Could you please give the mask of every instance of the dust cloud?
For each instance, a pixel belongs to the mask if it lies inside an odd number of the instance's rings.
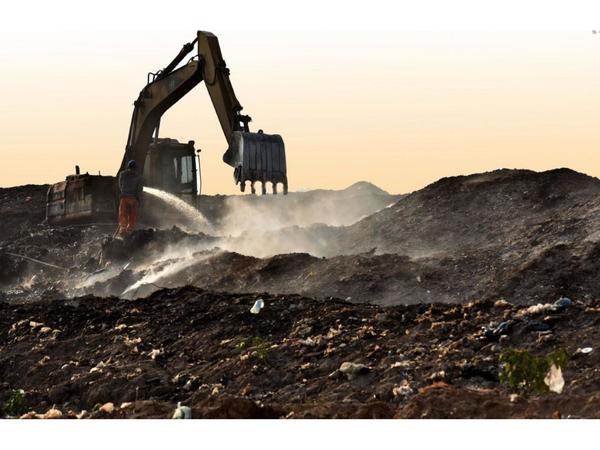
[[[266,257],[278,254],[303,252],[318,256],[331,256],[344,253],[344,249],[336,243],[338,235],[344,227],[348,226],[395,203],[401,196],[393,196],[369,183],[361,182],[340,191],[317,190],[291,193],[286,196],[237,196],[225,197],[220,218],[213,226],[217,234],[223,238],[218,244],[223,249],[257,257]]]

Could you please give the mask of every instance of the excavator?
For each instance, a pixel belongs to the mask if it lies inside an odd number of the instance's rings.
[[[266,194],[267,183],[271,183],[273,194],[277,194],[277,186],[281,183],[284,195],[288,190],[285,148],[282,138],[277,134],[267,134],[262,131],[251,132],[249,128],[250,117],[241,113],[243,108],[236,97],[229,77],[230,73],[223,58],[217,37],[208,31],[198,31],[195,40],[185,44],[175,58],[164,68],[148,75],[147,82],[135,102],[124,155],[118,173],[125,169],[128,161],[135,160],[143,174],[145,186],[169,192],[193,204],[198,197],[199,150],[195,150],[195,141],[181,142],[175,139],[159,138],[160,120],[167,110],[203,81],[207,89],[228,145],[222,160],[234,168],[233,179],[243,193],[248,182],[253,195],[256,191],[255,183],[261,183],[262,194]],[[81,173],[78,165],[75,174],[67,176],[65,180],[51,186],[47,193],[46,219],[49,224],[62,224],[86,222],[116,221],[118,205],[117,177]],[[181,64],[194,50],[198,50],[186,63]]]

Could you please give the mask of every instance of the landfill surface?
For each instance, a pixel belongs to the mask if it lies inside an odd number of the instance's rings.
[[[407,195],[392,195],[365,181],[340,191],[322,190],[292,193],[288,197],[201,196],[198,206],[210,226],[178,219],[176,210],[146,220],[126,239],[114,239],[114,223],[53,227],[43,224],[46,187],[31,185],[0,189],[0,412],[3,417],[61,418],[164,418],[190,416],[194,418],[566,418],[597,417],[600,386],[595,345],[600,314],[598,274],[600,242],[600,180],[568,169],[540,172],[504,169],[481,174],[445,178]],[[560,350],[569,355],[554,391],[532,392],[503,380],[502,353],[513,348],[539,358]]]

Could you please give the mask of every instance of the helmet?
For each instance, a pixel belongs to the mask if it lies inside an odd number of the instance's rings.
[[[136,169],[137,165],[136,161],[134,160],[130,160],[127,164],[127,168],[130,169]]]

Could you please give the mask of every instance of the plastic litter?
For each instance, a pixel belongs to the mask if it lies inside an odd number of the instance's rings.
[[[149,352],[150,359],[155,360],[160,354],[161,356],[161,350],[159,349],[154,349]]]
[[[587,354],[591,353],[593,350],[593,348],[591,347],[585,347],[583,348],[578,348],[576,352],[578,353]]]
[[[192,419],[192,411],[190,407],[184,406],[181,405],[181,402],[178,402],[177,407],[174,412],[172,419]]]
[[[258,314],[264,306],[264,302],[262,298],[261,300],[260,298],[256,300],[253,306],[250,310],[251,313],[254,314]]]
[[[550,368],[548,373],[544,379],[544,382],[548,387],[550,391],[561,394],[565,384],[561,368],[556,366],[553,364]]]
[[[552,328],[547,324],[542,322],[536,321],[529,321],[527,325],[527,330],[541,332],[548,331]]]
[[[365,374],[369,372],[370,368],[363,364],[357,363],[347,362],[343,362],[338,370],[343,374],[350,380],[354,379],[356,376]]]
[[[488,327],[484,327],[484,336],[488,339],[492,340],[497,339],[501,336],[507,333],[513,325],[514,321],[510,320],[508,321],[504,321],[500,323],[494,328]]]
[[[573,305],[573,304],[572,300],[566,297],[560,297],[552,306],[552,310],[557,312],[565,309]]]
[[[111,414],[114,412],[115,408],[114,404],[112,402],[108,402],[104,404],[98,410],[107,414]]]
[[[523,316],[534,315],[544,313],[550,311],[554,309],[554,305],[552,304],[543,304],[539,303],[537,304],[529,307],[519,311],[517,315],[518,316]]]
[[[39,416],[42,419],[57,419],[62,417],[62,412],[54,407],[50,409],[45,413]]]

